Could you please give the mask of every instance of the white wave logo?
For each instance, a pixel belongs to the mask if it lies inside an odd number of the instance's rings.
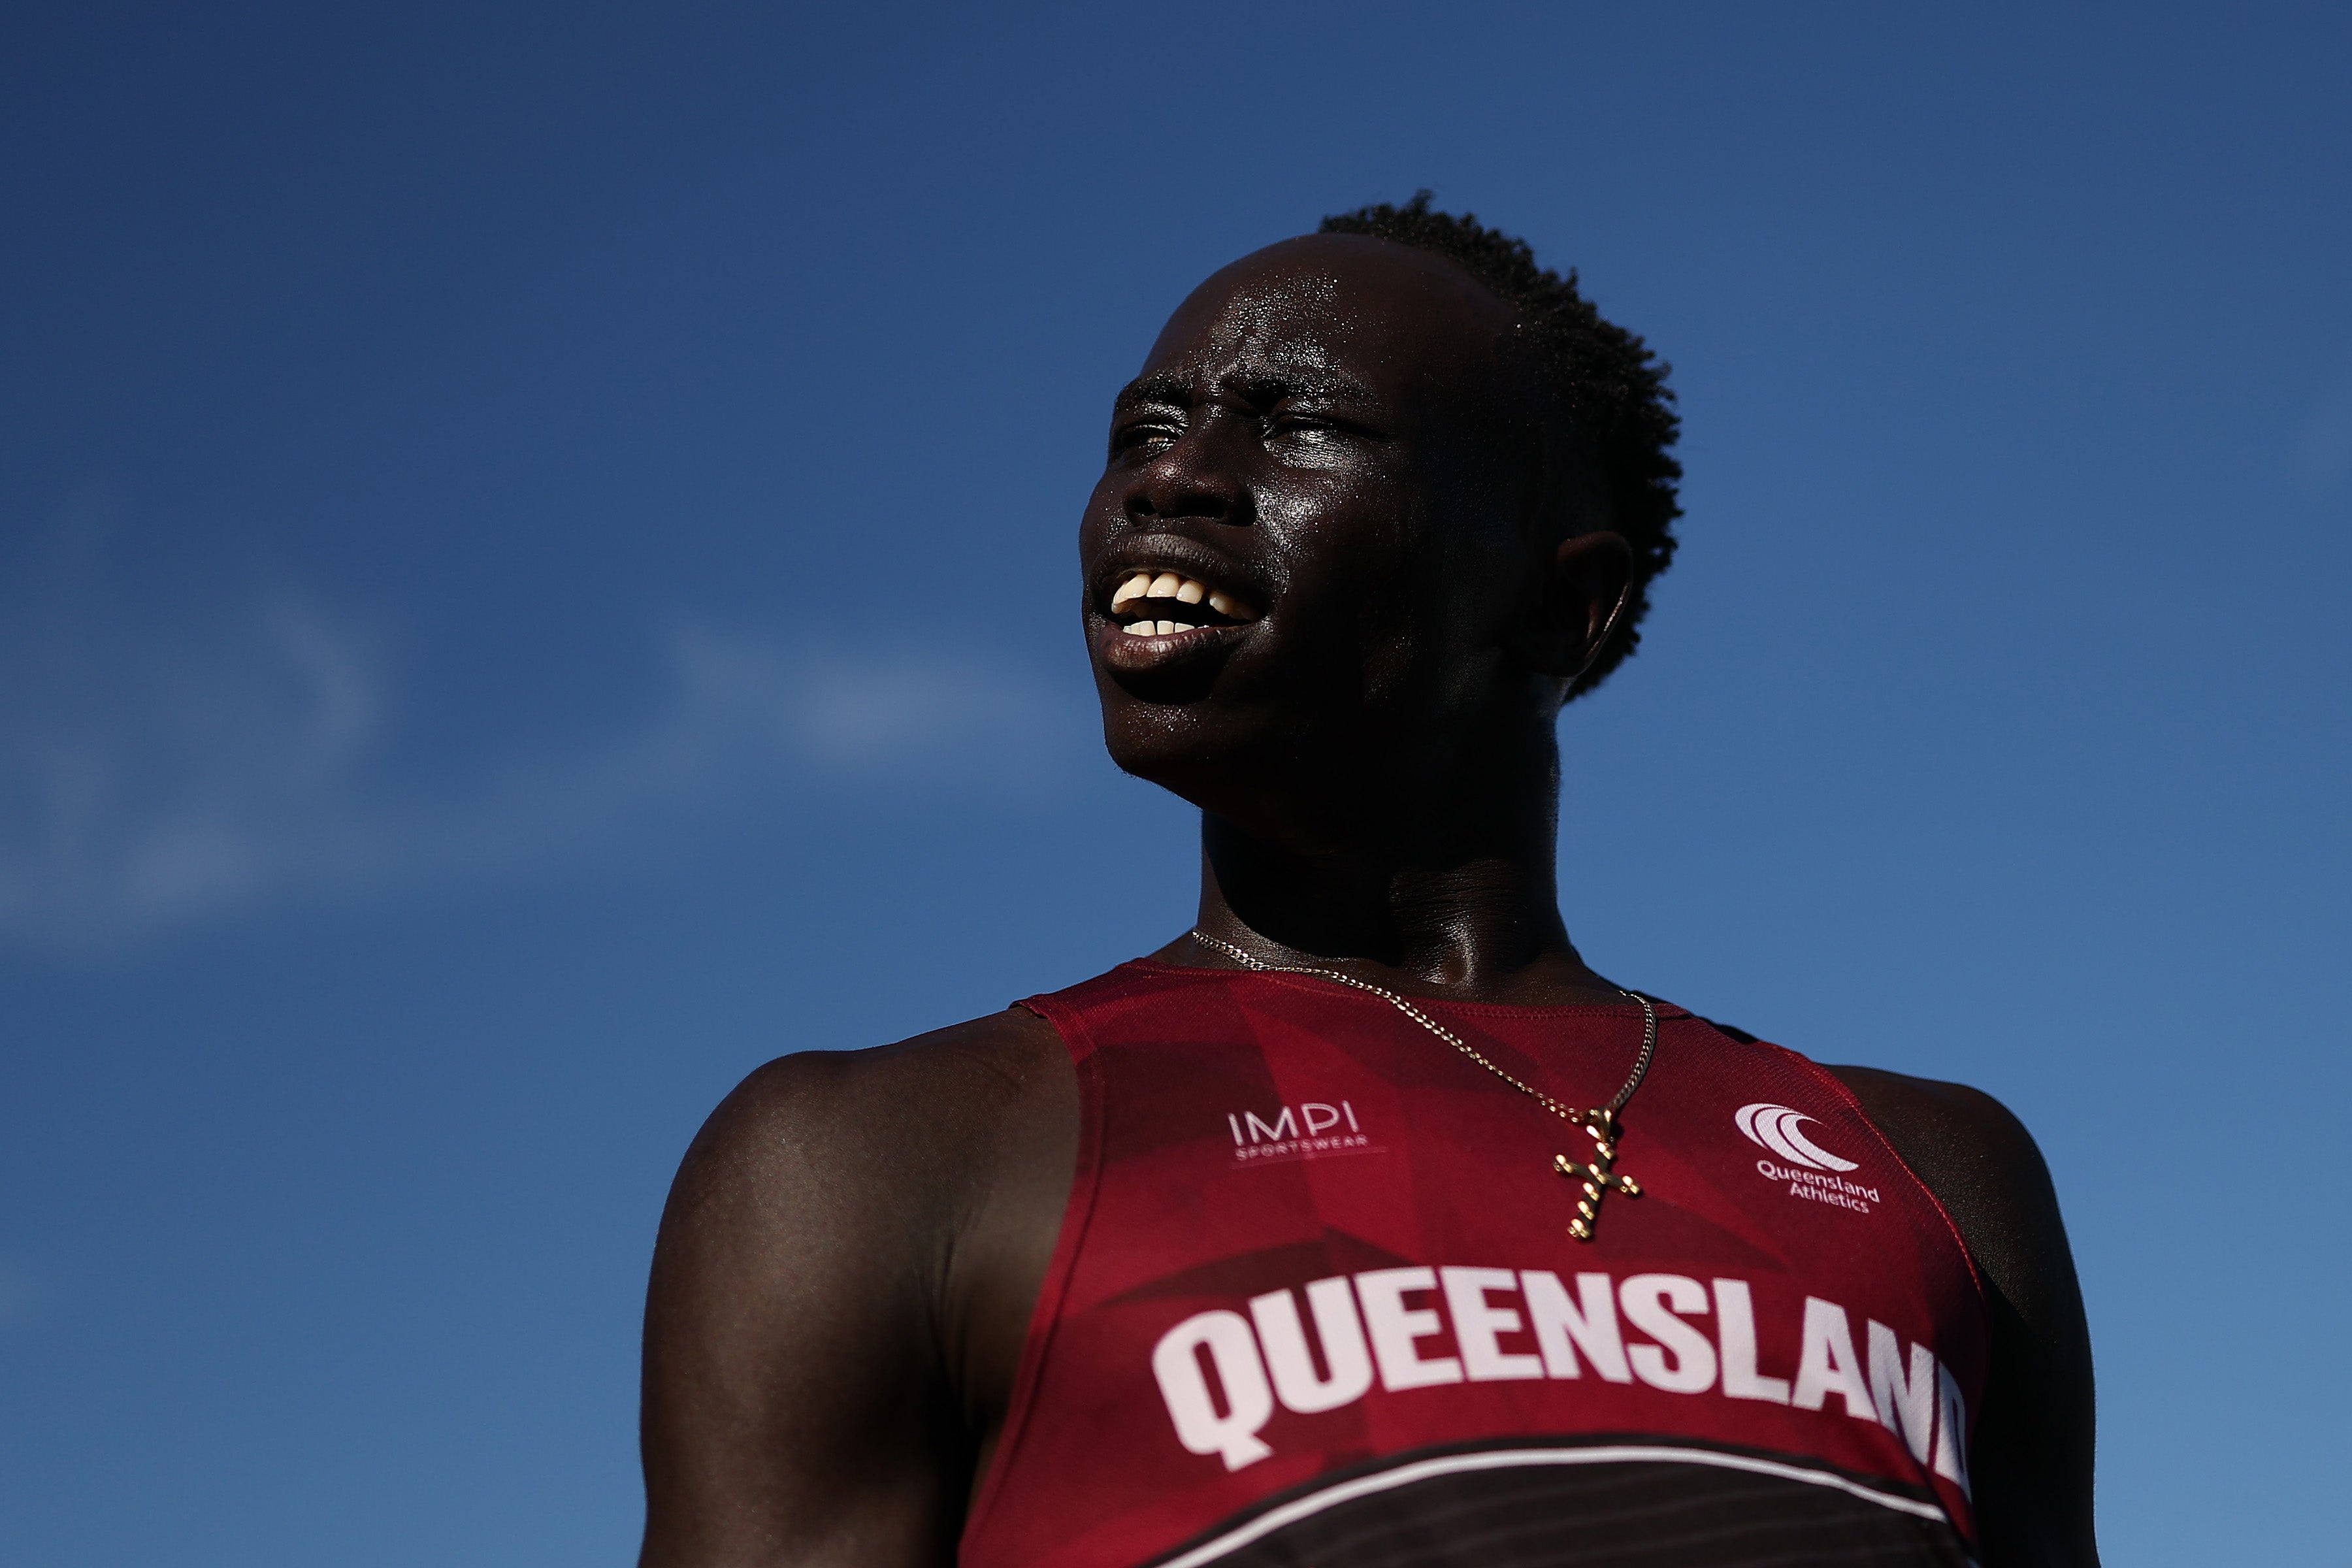
[[[1815,1170],[1843,1172],[1856,1169],[1858,1163],[1830,1153],[1810,1142],[1799,1129],[1799,1123],[1815,1119],[1789,1108],[1760,1102],[1745,1105],[1735,1113],[1735,1122],[1744,1136],[1794,1163]]]

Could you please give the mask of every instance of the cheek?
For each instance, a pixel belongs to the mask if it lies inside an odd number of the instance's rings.
[[[1382,706],[1412,710],[1433,723],[1453,710],[1484,707],[1492,693],[1517,609],[1518,560],[1515,551],[1498,548],[1471,519],[1435,517],[1369,550],[1364,571],[1348,583],[1337,608],[1346,618],[1345,639],[1352,646],[1366,698]]]
[[[1288,470],[1273,475],[1254,489],[1265,553],[1301,592],[1318,600],[1343,599],[1360,607],[1389,600],[1414,569],[1422,541],[1401,502],[1396,474],[1360,467],[1342,471]]]
[[[1087,497],[1080,520],[1079,541],[1082,554],[1088,556],[1105,543],[1108,531],[1118,514],[1118,492],[1111,477],[1107,474],[1096,483]]]

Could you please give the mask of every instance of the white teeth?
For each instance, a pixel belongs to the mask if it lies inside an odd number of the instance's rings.
[[[1203,582],[1171,572],[1138,571],[1115,589],[1110,606],[1113,616],[1123,617],[1136,609],[1144,600],[1171,600],[1183,605],[1202,605],[1219,616],[1244,623],[1256,619],[1255,614],[1222,591],[1214,590]],[[1137,621],[1125,628],[1132,635],[1166,635],[1171,631],[1197,629],[1196,624],[1152,619]]]

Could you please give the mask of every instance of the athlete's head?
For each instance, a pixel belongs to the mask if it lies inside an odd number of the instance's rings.
[[[1281,242],[1220,270],[1180,306],[1114,408],[1108,460],[1081,527],[1088,628],[1111,752],[1119,764],[1244,826],[1301,844],[1340,843],[1487,773],[1552,767],[1552,720],[1561,701],[1596,683],[1631,647],[1647,583],[1671,556],[1674,420],[1658,368],[1636,340],[1601,321],[1567,280],[1536,268],[1525,247],[1416,201],[1328,220],[1323,234]]]

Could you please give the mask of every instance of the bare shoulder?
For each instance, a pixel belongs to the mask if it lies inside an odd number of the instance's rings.
[[[870,1318],[919,1310],[935,1315],[946,1301],[961,1244],[986,1213],[1008,1171],[1016,1174],[1038,1145],[1075,1143],[1074,1080],[1056,1031],[1035,1014],[1014,1008],[882,1047],[855,1051],[808,1051],[774,1059],[751,1073],[709,1117],[684,1157],[664,1217],[654,1272],[657,1301],[670,1264],[698,1257],[713,1268],[698,1285],[730,1296],[756,1290],[772,1310],[784,1296],[811,1295],[800,1307],[814,1317],[848,1305]],[[919,1326],[928,1341],[940,1327],[934,1320]]]
[[[959,1155],[983,1154],[1007,1114],[1066,1078],[1066,1054],[1052,1026],[1024,1008],[952,1025],[894,1044],[855,1051],[806,1051],[775,1058],[751,1073],[711,1115],[688,1154],[687,1166],[770,1166],[815,1161],[838,1176],[870,1168],[893,1173],[884,1187],[920,1184],[919,1177],[945,1175]]]
[[[2052,1246],[2065,1248],[2054,1187],[2040,1149],[2021,1121],[1997,1099],[1972,1087],[1858,1066],[1838,1066],[1826,1068],[1846,1085],[1904,1159],[1951,1214],[1982,1268],[2006,1289],[2037,1266]]]
[[[645,1563],[667,1568],[737,1563],[931,1564],[948,1562],[974,1456],[990,1437],[1012,1353],[973,1359],[975,1327],[1018,1317],[1001,1302],[1033,1294],[1052,1241],[1000,1216],[1051,1206],[1033,1194],[1066,1190],[1076,1142],[1076,1083],[1055,1030],[1032,1014],[1012,1010],[870,1050],[789,1055],[753,1071],[710,1116],[684,1159],[663,1218],[649,1289],[646,1328],[643,1440],[648,1501]]]
[[[1014,1007],[883,1046],[847,1051],[810,1050],[777,1058],[751,1072],[721,1105],[706,1131],[725,1135],[738,1131],[739,1121],[758,1124],[799,1121],[810,1110],[845,1109],[879,1110],[894,1103],[919,1113],[948,1109],[974,1093],[992,1101],[1018,1092],[1035,1073],[1050,1066],[1060,1043],[1051,1025],[1025,1009]]]
[[[1983,1279],[1989,1299],[1992,1363],[1970,1457],[1984,1561],[1992,1568],[2095,1568],[2098,1561],[2092,1510],[2095,1419],[2091,1346],[2079,1286],[2054,1184],[2039,1148],[2020,1120],[1993,1097],[1969,1087],[1866,1068],[1829,1067],[1952,1216]]]

